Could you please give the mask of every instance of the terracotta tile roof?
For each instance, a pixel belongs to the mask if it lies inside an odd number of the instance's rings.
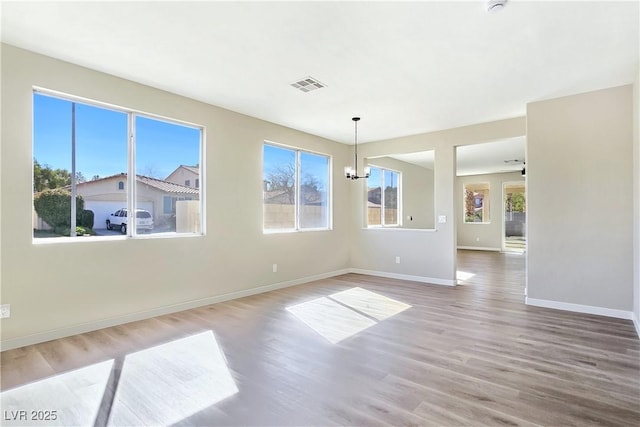
[[[137,175],[137,181],[145,184],[165,192],[170,193],[190,194],[199,195],[199,189],[185,186],[154,178],[141,175]],[[126,174],[122,173],[86,182],[76,184],[79,186],[87,185],[94,182],[117,178],[126,179]]]
[[[177,184],[154,178],[144,176],[140,175],[137,175],[137,181],[158,189],[165,192],[171,193],[194,194],[199,194],[199,190],[200,189]]]

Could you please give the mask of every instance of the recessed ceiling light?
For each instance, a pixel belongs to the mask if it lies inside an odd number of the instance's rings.
[[[304,92],[309,92],[318,89],[326,87],[326,85],[320,82],[316,79],[312,77],[308,76],[301,79],[295,82],[290,84],[291,86]]]

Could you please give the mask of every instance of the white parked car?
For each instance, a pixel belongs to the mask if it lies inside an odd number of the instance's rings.
[[[122,233],[126,234],[128,223],[127,208],[123,208],[113,213],[112,213],[106,221],[106,227],[109,231],[115,228],[119,228]],[[153,217],[148,211],[140,209],[136,209],[136,228],[140,230],[153,230]]]

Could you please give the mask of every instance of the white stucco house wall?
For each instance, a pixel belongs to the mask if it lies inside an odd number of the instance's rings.
[[[149,211],[153,215],[155,227],[164,227],[176,212],[176,202],[180,200],[199,200],[199,189],[185,186],[154,178],[137,175],[137,208]],[[106,228],[106,220],[111,213],[127,206],[126,194],[127,174],[119,174],[77,184],[77,192],[84,200],[84,208],[94,212],[94,229]]]
[[[166,181],[176,184],[199,189],[200,185],[200,171],[198,166],[192,166],[180,165],[176,170],[169,175],[165,180]]]

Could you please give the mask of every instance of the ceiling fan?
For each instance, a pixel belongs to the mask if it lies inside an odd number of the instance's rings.
[[[526,161],[522,159],[506,159],[508,160],[503,160],[504,164],[511,167],[500,170],[498,173],[515,172],[520,170],[522,175],[525,176],[525,167]]]

